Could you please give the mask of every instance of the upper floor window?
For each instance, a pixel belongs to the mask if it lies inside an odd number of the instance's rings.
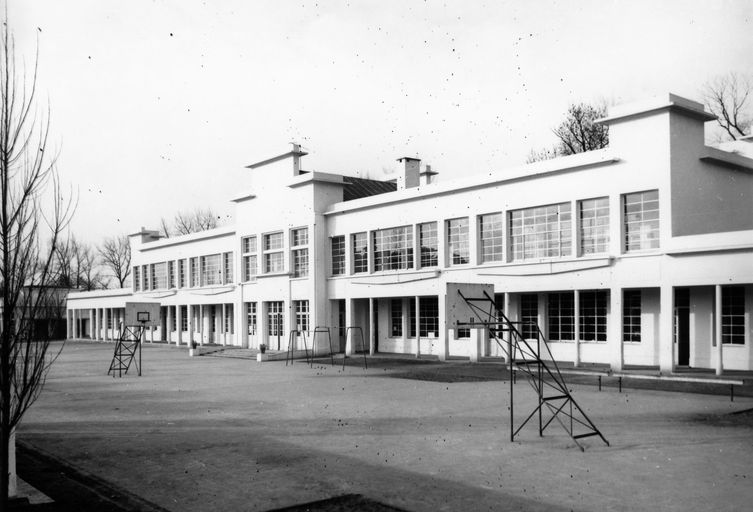
[[[283,272],[284,268],[283,245],[283,232],[277,232],[263,235],[263,255],[264,273],[276,273]]]
[[[625,252],[646,250],[659,248],[659,203],[657,190],[627,194],[623,195],[624,247]]]
[[[223,278],[224,284],[228,284],[232,283],[233,279],[233,252],[227,252],[223,254]]]
[[[198,259],[198,258],[194,257],[189,259],[190,265],[190,286],[195,287],[199,285]]]
[[[254,278],[257,274],[258,263],[257,260],[257,236],[249,236],[242,239],[242,249],[243,255],[242,259],[243,267],[243,280],[248,281]]]
[[[413,234],[410,226],[398,227],[373,231],[374,257],[374,271],[406,269],[413,267]]]
[[[201,259],[201,286],[208,286],[221,284],[221,254],[214,254],[216,255],[202,256]]]
[[[151,290],[160,289],[167,289],[167,262],[160,262],[162,263],[152,264],[151,267]]]
[[[140,267],[138,266],[134,266],[133,269],[133,288],[135,292],[136,292],[140,291],[141,283],[141,278]]]
[[[175,271],[175,261],[168,261],[167,264],[168,275],[168,279],[167,288],[176,288]]]
[[[429,222],[420,224],[419,225],[420,266],[422,268],[438,266],[438,243],[437,222]]]
[[[368,272],[368,240],[365,232],[351,234],[353,249],[353,273],[359,273]]]
[[[510,212],[510,235],[511,255],[513,260],[520,260],[559,257],[571,254],[572,243],[571,232],[571,206],[569,202],[552,205],[523,209]]]
[[[186,287],[186,275],[185,260],[181,259],[182,260],[178,260],[178,284],[180,288]]]
[[[456,265],[469,263],[469,226],[468,217],[463,218],[453,219],[447,221],[447,238],[449,254],[449,265]]]
[[[335,236],[331,238],[331,249],[332,267],[331,269],[332,275],[340,275],[345,274],[345,237],[341,235],[342,236]]]
[[[308,228],[303,228],[291,229],[291,249],[293,277],[303,277],[308,276],[309,270],[308,243]]]
[[[579,202],[579,208],[580,250],[582,255],[604,253],[608,251],[609,243],[609,201],[607,197],[584,200]]]
[[[479,227],[481,258],[482,263],[488,262],[503,261],[503,221],[501,213],[493,213],[479,216]]]
[[[149,265],[143,265],[142,268],[142,291],[146,291],[150,289],[150,282]]]

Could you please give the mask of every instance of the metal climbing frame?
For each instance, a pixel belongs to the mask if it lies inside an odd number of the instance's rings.
[[[303,341],[306,358],[306,362],[313,366],[313,353],[310,357],[309,353],[307,343],[306,331],[300,330],[291,330],[289,334],[289,339],[287,351],[286,356],[286,367],[290,361],[291,366],[293,365],[295,346],[296,339],[298,335],[301,335]]]
[[[364,364],[364,368],[367,369],[367,363],[365,343],[362,327],[358,326],[351,326],[346,328],[346,347],[349,334],[351,337],[351,342],[354,342],[353,336],[350,331],[355,331],[359,332],[360,336],[361,344],[361,349],[363,356]],[[343,370],[345,367],[345,361],[348,355],[344,354],[343,359]],[[354,346],[354,352],[355,350],[355,344]]]
[[[108,372],[108,376],[111,372],[114,378],[117,371],[119,377],[127,373],[132,363],[135,365],[139,376],[141,376],[141,341],[145,329],[144,324],[140,325],[126,326],[121,332],[115,347],[113,357]],[[138,359],[135,358],[138,352]]]
[[[317,334],[322,334],[326,333],[327,335],[329,347],[329,353],[331,360],[331,365],[334,366],[334,357],[333,352],[332,341],[330,332],[330,328],[326,326],[316,326],[312,338],[312,360],[315,355],[316,346]]]
[[[586,437],[597,436],[609,447],[609,442],[574,399],[563,378],[549,348],[548,343],[536,322],[511,322],[487,291],[483,291],[483,297],[465,297],[459,289],[458,293],[468,306],[483,321],[457,322],[459,327],[477,327],[481,325],[488,329],[489,337],[497,343],[505,354],[509,365],[510,375],[510,437],[511,443],[520,431],[534,416],[538,414],[539,435],[543,436],[544,430],[556,419],[581,450],[585,449],[578,441]],[[517,370],[525,373],[538,398],[537,406],[516,429],[514,423],[514,374]],[[545,423],[542,414],[545,408],[552,414]],[[526,339],[521,332],[523,325],[532,337]],[[545,389],[553,393],[545,397]],[[506,341],[499,338],[500,334],[504,335]]]

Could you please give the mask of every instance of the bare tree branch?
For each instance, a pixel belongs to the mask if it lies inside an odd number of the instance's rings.
[[[753,105],[748,101],[753,87],[753,82],[750,77],[731,72],[725,75],[714,78],[703,86],[702,92],[706,108],[717,117],[717,122],[726,135],[731,140],[736,140],[751,133],[753,126]]]
[[[119,288],[123,288],[125,283],[131,272],[130,262],[131,262],[130,238],[125,234],[118,237],[110,238],[106,239],[98,249],[99,254],[102,264],[111,271],[118,283]]]

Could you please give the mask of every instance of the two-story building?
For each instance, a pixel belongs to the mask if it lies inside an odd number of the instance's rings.
[[[671,94],[657,99],[614,108],[602,122],[611,127],[609,148],[445,181],[415,158],[401,158],[401,173],[393,183],[304,170],[301,148],[249,166],[249,181],[238,186],[235,225],[174,238],[160,239],[156,232],[142,230],[132,236],[133,289],[70,294],[68,300],[69,337],[114,338],[117,334],[126,301],[160,302],[162,311],[160,327],[146,336],[182,345],[194,342],[286,349],[291,330],[312,332],[315,326],[329,326],[337,349],[349,353],[360,346],[361,331],[368,351],[470,358],[501,356],[500,348],[475,332],[447,324],[447,283],[493,284],[496,302],[512,320],[536,321],[547,337],[556,359],[576,363],[607,363],[617,370],[630,365],[655,366],[667,371],[682,367],[753,370],[750,315],[753,308],[753,142],[750,138],[718,147],[704,145],[704,124],[714,119],[700,104]],[[320,336],[317,349],[327,347]]]

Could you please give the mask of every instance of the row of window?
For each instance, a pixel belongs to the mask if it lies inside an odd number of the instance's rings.
[[[573,254],[573,230],[571,202],[508,211],[508,261],[512,262],[569,256]],[[414,227],[410,225],[370,231],[371,238],[364,232],[351,234],[352,252],[352,274],[369,272],[369,249],[373,251],[373,272],[414,268]],[[622,195],[622,213],[624,237],[622,248],[626,253],[659,248],[659,212],[658,191],[654,190]],[[609,249],[609,229],[610,219],[609,198],[604,197],[577,201],[578,249],[580,255],[605,254]],[[480,263],[505,262],[504,241],[504,217],[502,212],[478,215],[478,240]],[[467,217],[446,220],[447,266],[467,264],[471,262],[470,245],[470,223]],[[416,268],[429,268],[438,266],[439,239],[437,222],[428,222],[416,225],[419,255]],[[347,274],[345,235],[331,237],[331,275]]]
[[[284,272],[284,236],[283,231],[262,234],[261,255],[259,251],[256,234],[241,238],[243,281],[249,281],[255,278],[259,272],[259,259],[262,263],[261,272],[265,274],[272,274]],[[309,275],[308,228],[303,228],[290,229],[290,253],[291,269],[293,277],[305,277]]]
[[[283,301],[271,301],[263,303],[267,317],[267,335],[275,337],[279,336],[283,338],[285,334],[284,307]],[[308,332],[310,330],[309,315],[309,300],[295,300],[292,304],[295,315],[295,330]],[[247,328],[248,335],[256,335],[258,326],[258,315],[257,302],[246,302]]]
[[[233,280],[233,252],[227,252],[198,257],[155,263],[133,267],[133,288],[135,292],[141,291],[230,284]]]

